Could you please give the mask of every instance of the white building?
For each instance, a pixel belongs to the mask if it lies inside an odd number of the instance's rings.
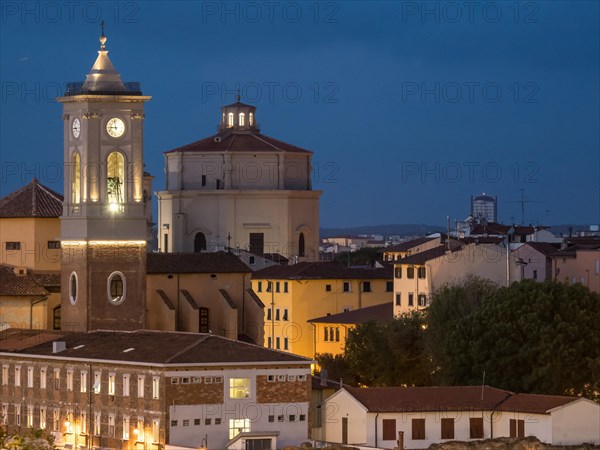
[[[492,438],[536,436],[540,441],[554,445],[579,445],[583,443],[600,444],[600,404],[583,398],[546,395],[520,394],[489,387],[437,387],[343,388],[322,403],[324,413],[323,438],[326,442],[389,449],[396,447],[410,449],[428,448],[431,444],[449,441],[467,441]]]
[[[211,251],[228,247],[244,249],[260,256],[266,253],[278,253],[294,261],[315,261],[319,254],[319,198],[322,192],[312,190],[311,176],[312,172],[311,162],[312,152],[261,134],[256,119],[256,107],[239,102],[239,97],[237,102],[223,107],[217,135],[165,152],[166,190],[157,193],[159,202],[159,249],[164,252]]]

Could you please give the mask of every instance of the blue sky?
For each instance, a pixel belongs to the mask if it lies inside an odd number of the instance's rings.
[[[1,6],[0,195],[5,195],[36,177],[61,192],[62,140],[61,106],[53,100],[66,81],[83,81],[97,56],[100,17],[105,19],[110,57],[125,81],[141,81],[144,93],[154,97],[146,106],[145,153],[146,169],[156,176],[154,190],[164,189],[163,152],[214,134],[222,105],[234,101],[234,91],[239,87],[246,102],[258,105],[257,116],[263,133],[314,151],[314,187],[324,191],[321,202],[321,226],[344,226],[389,223],[445,224],[446,216],[461,220],[469,214],[469,196],[483,192],[498,196],[500,221],[520,222],[520,189],[525,189],[527,223],[600,223],[599,2],[413,2],[284,2],[2,2]]]

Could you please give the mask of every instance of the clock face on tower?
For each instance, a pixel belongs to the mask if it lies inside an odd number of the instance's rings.
[[[106,125],[106,130],[109,135],[114,138],[118,138],[122,136],[125,132],[125,124],[121,119],[117,118],[111,118]]]
[[[79,138],[81,131],[81,124],[78,118],[75,118],[72,124],[72,134],[75,139]]]

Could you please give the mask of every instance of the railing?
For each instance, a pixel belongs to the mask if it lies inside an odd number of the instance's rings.
[[[112,82],[107,87],[107,89],[98,89],[92,90],[88,89],[84,89],[84,82],[67,82],[64,96],[71,96],[88,94],[97,95],[142,95],[141,86],[141,82],[123,82],[124,89],[118,89],[116,90],[110,86]]]

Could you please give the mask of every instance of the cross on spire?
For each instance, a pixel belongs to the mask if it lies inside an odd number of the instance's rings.
[[[102,20],[101,23],[102,36],[105,36],[104,32],[104,28],[105,24],[104,20]]]
[[[237,90],[236,101],[239,103],[241,99],[240,91],[239,87]]]

